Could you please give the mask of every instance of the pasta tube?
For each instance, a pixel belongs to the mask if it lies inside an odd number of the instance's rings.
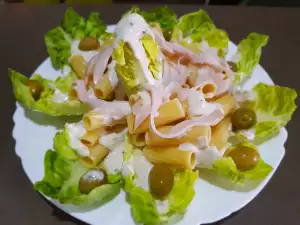
[[[98,144],[96,145],[90,149],[90,156],[88,157],[81,158],[80,160],[83,165],[89,168],[93,168],[97,167],[100,162],[108,155],[109,151],[107,148],[102,145]]]
[[[145,133],[140,133],[136,134],[132,134],[131,137],[132,142],[135,146],[140,147],[144,146],[146,145],[145,138]]]
[[[196,126],[192,128],[185,134],[185,135],[179,138],[173,138],[165,139],[167,138],[162,138],[154,133],[151,129],[149,130],[151,131],[147,132],[145,137],[146,145],[153,146],[163,146],[178,145],[182,143],[189,142],[195,142],[200,137],[206,137],[209,144],[211,137],[211,127],[209,126]],[[158,128],[158,131],[162,133],[167,133],[171,130],[173,126],[166,126]]]
[[[77,91],[73,88],[71,88],[68,94],[68,99],[71,100],[77,100],[78,98]]]
[[[84,126],[87,130],[93,130],[101,127],[102,125],[102,121],[101,114],[100,114],[97,112],[92,111],[87,113],[86,112],[83,116],[83,120]]]
[[[96,97],[100,98],[101,99],[106,99],[110,98],[113,93],[113,89],[108,75],[106,73],[101,80],[94,86],[94,90]]]
[[[185,117],[185,113],[183,108],[179,100],[176,98],[162,105],[158,110],[158,116],[156,116],[154,120],[155,124],[157,127],[166,125],[184,118]],[[130,134],[134,133],[136,134],[145,132],[149,130],[150,119],[149,115],[134,131],[134,123],[135,119],[134,115],[130,115],[127,117],[127,121],[129,132]]]
[[[225,117],[229,115],[234,112],[235,108],[235,101],[233,96],[226,94],[228,95],[225,95],[219,98],[215,101],[215,103],[219,103],[222,107],[224,111],[224,115]]]
[[[148,146],[143,149],[144,154],[148,161],[155,164],[167,164],[174,167],[179,168],[190,169],[194,169],[196,164],[195,153],[193,152],[184,151],[180,150],[176,147],[162,147],[164,148],[156,147],[150,147]]]
[[[81,142],[85,145],[90,148],[94,146],[94,145],[98,143],[99,138],[102,131],[101,127],[100,129],[93,130],[91,131],[87,131],[81,138]]]
[[[225,147],[228,141],[230,129],[231,124],[231,120],[230,117],[225,117],[220,123],[216,125],[212,128],[212,134],[210,144],[212,146],[216,146],[219,150]]]
[[[84,60],[83,56],[79,55],[75,55],[71,57],[70,62],[71,66],[74,71],[76,75],[79,79],[83,79],[87,69],[87,66]]]

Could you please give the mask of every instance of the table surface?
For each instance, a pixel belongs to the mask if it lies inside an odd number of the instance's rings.
[[[28,225],[59,225],[84,224],[54,207],[33,190],[32,185],[23,170],[20,160],[16,155],[14,149],[15,143],[11,135],[13,126],[12,116],[15,110],[15,101],[8,78],[7,71],[8,67],[29,75],[33,72],[36,68],[47,56],[46,50],[43,39],[44,34],[50,29],[58,25],[66,8],[64,5],[46,6],[0,5],[0,75],[2,105],[0,113],[1,117],[1,139],[0,176],[6,178],[1,182],[0,201],[0,224],[11,225],[17,224]],[[261,64],[271,76],[275,83],[293,88],[300,92],[299,58],[300,46],[300,33],[299,29],[300,13],[300,8],[257,8],[235,7],[205,7],[218,26],[228,31],[232,41],[236,43],[250,32],[254,31],[264,33],[271,36],[269,43],[263,51]],[[298,109],[294,115],[293,121],[288,126],[289,137],[286,146],[286,155],[278,170],[269,183],[257,197],[243,209],[229,217],[214,224],[223,225],[280,225],[285,224],[290,225],[299,224],[300,202],[300,186],[299,167],[300,153],[298,146],[297,136],[300,132],[299,126],[300,118]],[[104,21],[108,24],[114,24],[119,20],[120,16],[131,5],[113,5],[111,6],[76,6],[75,8],[81,14],[85,16],[92,10],[100,12]],[[179,15],[199,9],[200,5],[170,5]],[[151,5],[143,5],[142,8],[154,7]]]

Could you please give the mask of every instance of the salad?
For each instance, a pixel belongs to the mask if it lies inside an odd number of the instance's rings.
[[[9,68],[9,74],[15,95],[18,102],[29,109],[53,116],[80,115],[80,120],[75,123],[66,123],[64,129],[57,132],[53,141],[53,149],[47,150],[44,159],[44,178],[34,184],[34,188],[43,194],[64,204],[94,207],[98,207],[116,197],[123,188],[127,195],[134,219],[141,224],[163,224],[180,219],[185,213],[195,194],[194,185],[203,170],[207,170],[230,183],[235,187],[242,187],[252,182],[259,183],[269,175],[273,168],[261,157],[258,145],[276,136],[279,132],[290,120],[295,109],[296,91],[290,88],[258,83],[250,90],[245,90],[244,85],[251,77],[253,71],[259,63],[263,47],[267,44],[269,37],[263,34],[251,33],[239,42],[235,55],[229,59],[227,55],[229,36],[225,31],[216,27],[209,15],[203,10],[186,14],[179,18],[171,9],[165,6],[149,11],[143,11],[135,6],[123,15],[112,33],[106,32],[106,26],[97,12],[92,12],[86,20],[69,7],[60,25],[45,34],[45,42],[53,67],[61,72],[61,76],[53,80],[44,79],[42,75],[36,74],[29,78]]]

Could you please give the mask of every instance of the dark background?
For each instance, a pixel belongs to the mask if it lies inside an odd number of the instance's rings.
[[[0,6],[0,82],[1,86],[0,131],[1,136],[0,149],[0,203],[0,225],[68,225],[83,224],[52,206],[34,190],[31,183],[24,172],[21,163],[14,150],[15,143],[12,137],[12,131],[13,125],[12,116],[15,110],[15,101],[7,75],[7,68],[12,68],[25,74],[30,75],[47,56],[46,50],[43,39],[44,34],[51,28],[55,27],[60,21],[66,8],[64,5],[42,6],[31,6],[9,4]],[[271,38],[262,55],[261,64],[277,84],[294,88],[300,93],[300,77],[299,73],[300,51],[300,33],[299,29],[300,15],[300,9],[294,8],[280,8],[232,6],[210,6],[205,8],[214,20],[217,26],[228,31],[232,41],[236,43],[250,32],[254,31],[268,34]],[[243,209],[228,218],[212,225],[300,225],[300,219],[300,162],[299,138],[300,130],[300,114],[298,109],[288,127],[289,136],[286,145],[286,154],[276,173],[261,193]],[[120,15],[131,6],[115,5],[113,6],[78,6],[74,7],[82,16],[87,16],[90,11],[99,11],[106,24],[113,24],[118,22]],[[201,5],[170,5],[179,15],[199,9]],[[151,7],[143,4],[142,8],[146,9]],[[299,97],[296,105],[300,104]],[[269,149],[274,152],[277,149]]]
[[[216,5],[241,5],[262,6],[285,6],[287,7],[300,6],[300,0],[111,0],[115,3],[130,3],[134,4],[141,3],[149,3],[170,4],[204,4],[205,2],[209,2],[209,4]],[[3,0],[6,2],[24,2],[24,0]],[[35,2],[36,3],[41,2],[43,1],[35,0],[37,1],[31,0],[31,2]],[[60,2],[65,2],[65,0],[60,0]],[[84,0],[80,1],[84,3]]]

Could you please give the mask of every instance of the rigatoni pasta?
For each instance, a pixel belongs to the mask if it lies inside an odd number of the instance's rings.
[[[131,136],[131,140],[134,145],[138,147],[142,147],[146,145],[145,137],[145,133],[140,133],[136,134],[132,134]]]
[[[150,131],[146,133],[145,140],[147,145],[152,146],[165,146],[178,145],[185,142],[195,142],[200,137],[205,137],[208,141],[209,142],[211,138],[211,127],[209,126],[196,126],[192,128],[183,136],[178,138],[172,138],[166,139],[161,137],[157,135],[150,129]],[[167,133],[171,130],[173,126],[163,126],[165,127],[160,127],[159,126],[158,131],[162,133]]]
[[[90,155],[91,156],[87,157],[80,158],[80,161],[85,167],[90,168],[94,168],[98,167],[99,163],[108,155],[109,151],[109,149],[100,144],[98,144],[96,145],[90,149]]]
[[[224,117],[228,116],[229,115],[234,111],[236,107],[236,103],[235,102],[234,97],[228,94],[226,95],[225,95],[219,98],[214,102],[217,103],[221,105],[224,111]]]
[[[171,166],[171,167],[189,169],[194,169],[196,164],[195,153],[193,152],[184,151],[180,150],[176,147],[152,147],[146,146],[143,151],[145,156],[147,160],[155,164],[167,164]]]
[[[225,147],[228,141],[230,129],[231,123],[230,117],[226,117],[218,124],[212,128],[212,134],[211,138],[210,145],[215,146],[216,146],[219,150]]]
[[[85,145],[90,148],[97,144],[98,144],[99,138],[102,131],[103,133],[103,129],[99,128],[94,130],[88,131],[81,137],[81,142]]]
[[[85,113],[83,116],[83,121],[84,125],[87,130],[93,130],[101,127],[102,125],[102,121],[101,114],[97,113],[99,112],[92,111],[91,112]]]
[[[101,80],[94,86],[94,91],[96,96],[99,98],[104,100],[110,98],[113,93],[113,89],[108,75],[106,73]]]
[[[70,60],[70,64],[73,70],[79,79],[83,79],[85,74],[87,70],[87,65],[84,60],[83,56],[79,55],[75,55],[73,56],[72,56]]]
[[[166,125],[184,118],[186,115],[182,106],[179,100],[177,98],[163,104],[158,110],[158,114],[155,118],[154,120],[155,124],[157,127]],[[150,119],[149,115],[135,130],[134,127],[134,123],[135,119],[134,115],[129,115],[127,118],[129,133],[141,133],[145,132],[149,130]]]

